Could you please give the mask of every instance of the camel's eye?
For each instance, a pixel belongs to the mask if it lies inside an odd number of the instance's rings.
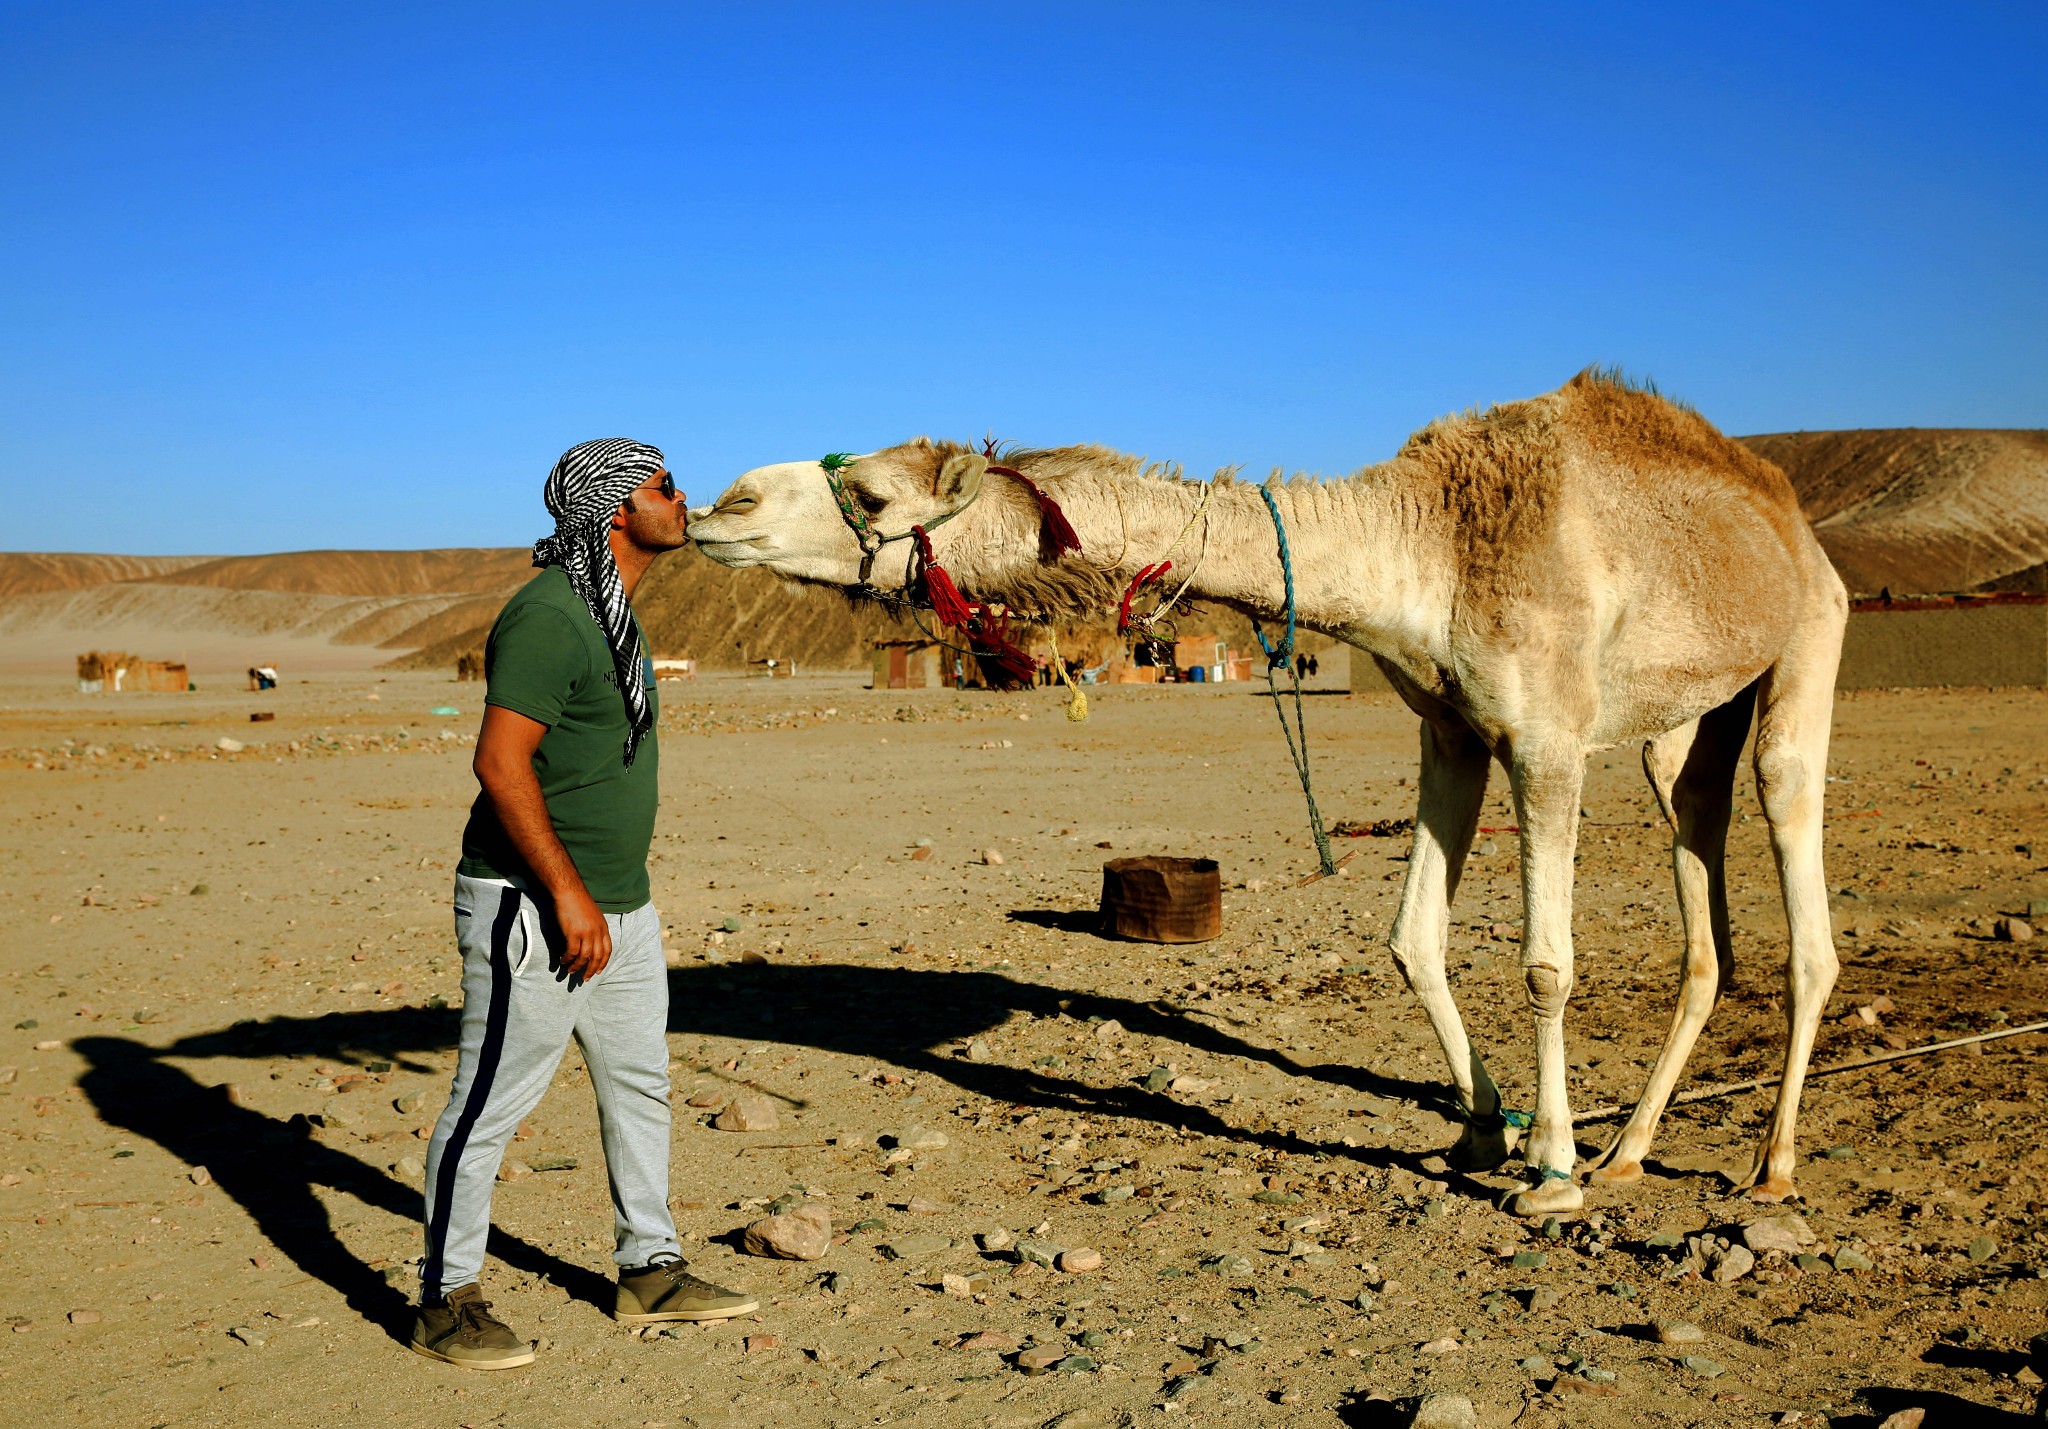
[[[715,509],[716,514],[743,514],[749,512],[757,506],[758,502],[756,497],[750,494],[734,494],[728,496],[719,503]]]
[[[852,493],[855,499],[867,514],[871,516],[877,515],[889,504],[886,498],[864,490],[855,489]]]

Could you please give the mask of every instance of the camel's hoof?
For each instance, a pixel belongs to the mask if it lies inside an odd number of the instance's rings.
[[[1581,1188],[1570,1180],[1547,1178],[1539,1184],[1508,1195],[1502,1207],[1518,1217],[1529,1218],[1579,1211],[1583,1206],[1583,1193]]]
[[[1446,1154],[1448,1162],[1456,1169],[1467,1172],[1480,1172],[1494,1170],[1509,1160],[1516,1140],[1515,1129],[1511,1127],[1482,1130],[1468,1124],[1458,1140]]]
[[[1762,1180],[1745,1188],[1748,1198],[1759,1203],[1776,1204],[1799,1198],[1790,1177]]]
[[[1588,1181],[1609,1186],[1623,1186],[1635,1184],[1643,1178],[1644,1172],[1641,1161],[1624,1161],[1606,1162],[1596,1167],[1588,1177]]]

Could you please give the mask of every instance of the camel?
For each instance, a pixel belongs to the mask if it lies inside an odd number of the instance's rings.
[[[1769,828],[1789,932],[1783,1082],[1743,1190],[1762,1202],[1792,1197],[1796,1118],[1810,1053],[1837,973],[1822,864],[1822,807],[1834,683],[1847,597],[1780,470],[1723,435],[1695,411],[1594,368],[1551,393],[1437,421],[1414,433],[1392,459],[1339,480],[1267,482],[1291,541],[1299,622],[1369,654],[1420,720],[1421,770],[1412,850],[1389,947],[1439,1040],[1466,1124],[1452,1155],[1467,1170],[1502,1166],[1516,1145],[1496,1084],[1470,1043],[1445,979],[1448,918],[1494,760],[1506,770],[1518,819],[1524,920],[1520,962],[1537,1053],[1538,1097],[1523,1149],[1527,1175],[1503,1205],[1527,1217],[1582,1208],[1568,1092],[1563,1015],[1573,986],[1572,871],[1586,756],[1633,740],[1670,828],[1684,942],[1677,1010],[1630,1120],[1592,1164],[1591,1180],[1615,1186],[1633,1181],[1732,961],[1723,862],[1734,775],[1755,714],[1754,775]],[[920,591],[913,525],[964,593],[1048,620],[1113,612],[1128,582],[1183,532],[1174,581],[1192,564],[1189,595],[1268,620],[1285,618],[1282,572],[1264,493],[1223,473],[1207,484],[1095,445],[1008,452],[995,472],[983,451],[921,438],[856,458],[835,475],[814,461],[768,465],[742,474],[714,504],[691,513],[690,536],[711,560],[886,599]],[[1083,547],[1069,552],[1043,538],[1038,492],[1058,501]]]

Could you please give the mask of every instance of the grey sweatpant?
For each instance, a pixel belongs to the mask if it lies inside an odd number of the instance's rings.
[[[671,1120],[666,1033],[668,998],[659,920],[652,903],[627,914],[607,915],[614,947],[606,967],[590,980],[571,980],[559,969],[539,903],[507,883],[457,875],[454,918],[464,967],[459,1059],[449,1103],[437,1122],[426,1162],[425,1253],[421,1268],[422,1296],[430,1301],[479,1278],[486,1247],[493,1184],[509,1139],[545,1093],[573,1034],[584,1055],[595,1094],[615,1216],[615,1261],[625,1268],[680,1254],[668,1201]]]

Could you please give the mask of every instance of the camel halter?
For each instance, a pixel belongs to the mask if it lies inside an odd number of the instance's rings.
[[[915,622],[917,605],[908,589],[922,583],[927,604],[942,625],[950,625],[966,634],[971,648],[964,650],[924,631],[940,645],[991,663],[1021,685],[1035,678],[1040,663],[1008,638],[1009,611],[996,612],[986,604],[969,604],[936,558],[928,533],[966,510],[980,496],[988,471],[1010,476],[1029,492],[1040,510],[1042,539],[1050,547],[1054,561],[1069,550],[1079,553],[1082,544],[1057,504],[1018,469],[993,462],[996,446],[992,436],[984,445],[985,467],[964,500],[932,521],[894,535],[882,536],[846,489],[842,471],[859,459],[851,453],[829,453],[819,461],[841,517],[855,536],[862,556],[854,593],[909,610]],[[887,592],[872,585],[873,562],[883,546],[905,539],[914,542],[905,593]]]
[[[857,592],[874,597],[886,598],[870,581],[874,561],[883,546],[905,540],[916,540],[929,557],[928,532],[951,520],[974,503],[982,490],[982,481],[978,477],[966,500],[925,525],[912,525],[908,530],[886,537],[875,531],[866,514],[847,492],[841,472],[859,459],[854,453],[828,453],[819,462],[842,518],[855,535],[862,554]]]

